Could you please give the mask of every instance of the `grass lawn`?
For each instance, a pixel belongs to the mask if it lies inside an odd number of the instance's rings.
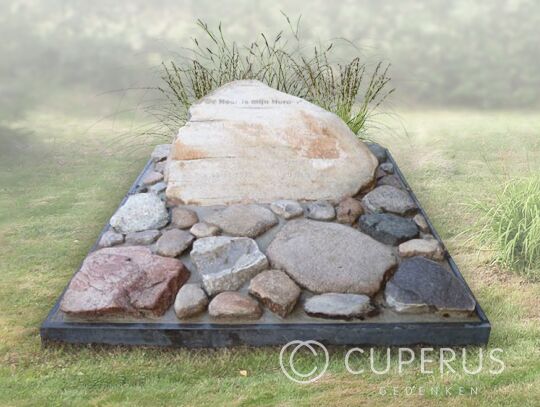
[[[506,368],[501,375],[491,375],[486,368],[479,375],[467,375],[459,368],[456,373],[425,375],[412,368],[401,374],[351,376],[344,367],[345,348],[331,348],[329,370],[323,378],[311,385],[299,385],[289,381],[281,372],[278,360],[279,348],[219,350],[172,350],[66,346],[41,349],[38,327],[144,163],[151,148],[127,148],[115,138],[116,130],[128,130],[130,122],[102,122],[92,127],[93,118],[67,117],[51,112],[36,111],[25,120],[9,124],[10,128],[34,130],[27,140],[31,147],[3,149],[0,170],[0,405],[258,405],[310,406],[315,405],[377,405],[525,406],[540,405],[540,285],[489,264],[489,253],[479,252],[467,239],[474,233],[473,225],[478,215],[470,204],[475,200],[487,201],[508,177],[525,177],[540,170],[540,114],[504,112],[401,112],[399,120],[386,118],[387,125],[374,137],[390,148],[493,324],[490,348],[502,348]],[[409,395],[404,395],[404,386],[436,386],[477,387],[477,395]],[[399,387],[400,396],[381,395],[379,389]],[[478,350],[471,350],[471,364],[478,360]]]

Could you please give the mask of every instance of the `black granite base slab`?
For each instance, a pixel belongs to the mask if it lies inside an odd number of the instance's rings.
[[[282,345],[294,340],[316,340],[326,345],[385,346],[409,346],[418,345],[447,346],[484,345],[488,343],[491,326],[478,301],[473,315],[463,318],[446,318],[442,316],[419,316],[403,314],[395,315],[388,311],[389,316],[363,320],[345,321],[293,318],[289,321],[269,318],[249,323],[216,323],[206,320],[188,323],[175,319],[172,309],[163,318],[156,320],[133,320],[91,321],[75,320],[65,315],[59,310],[63,292],[40,328],[40,334],[44,345],[60,342],[86,344],[137,345],[180,347],[227,347],[245,345],[256,346]],[[440,238],[394,160],[388,151],[388,161],[393,164],[395,173],[418,206],[420,212],[426,219],[433,235],[442,243]],[[463,282],[464,288],[470,292],[469,288],[451,256],[445,249],[448,269]],[[132,194],[138,191],[143,175],[153,163],[149,161],[120,205]],[[95,249],[100,235],[91,251]],[[108,224],[102,232],[108,230]]]

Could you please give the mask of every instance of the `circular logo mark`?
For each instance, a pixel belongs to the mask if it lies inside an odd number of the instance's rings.
[[[312,340],[302,341],[298,340],[294,340],[283,346],[280,352],[279,359],[281,368],[284,374],[291,380],[297,383],[305,384],[314,382],[322,377],[325,373],[329,364],[329,355],[327,350],[324,345],[319,342]],[[306,349],[310,352],[314,359],[313,363],[314,367],[308,372],[301,372],[295,367],[295,363],[298,363],[298,354],[301,349]],[[325,355],[323,364],[319,359],[321,359],[321,354]],[[286,358],[286,354],[290,349],[290,355]]]

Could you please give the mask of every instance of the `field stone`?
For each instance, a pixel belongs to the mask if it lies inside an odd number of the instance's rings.
[[[420,214],[416,214],[413,218],[413,220],[416,224],[420,230],[420,231],[424,233],[428,233],[430,232],[430,228],[425,218]]]
[[[326,201],[317,201],[315,202],[309,203],[306,209],[306,217],[314,220],[329,221],[335,219],[336,215],[336,212],[332,204]]]
[[[149,245],[153,243],[161,236],[161,231],[153,229],[151,230],[147,230],[138,232],[134,232],[127,234],[125,240],[127,244],[134,245]]]
[[[91,253],[84,261],[79,272],[73,277],[62,299],[61,310],[66,313],[83,317],[96,317],[109,315],[120,316],[128,315],[157,317],[163,315],[171,305],[178,290],[189,277],[189,272],[180,260],[153,255],[148,247],[136,246],[124,247],[104,248]]]
[[[190,209],[181,207],[176,207],[172,209],[171,220],[171,224],[176,227],[182,229],[186,229],[191,227],[199,221],[198,217],[196,212]]]
[[[395,187],[388,185],[384,185],[378,187],[371,191],[362,198],[362,203],[367,210],[377,213],[384,212],[388,212],[403,215],[410,213],[417,209],[416,205],[408,193]]]
[[[194,239],[195,239],[193,235],[186,231],[177,229],[171,229],[163,232],[163,233],[157,242],[156,249],[157,254],[169,257],[176,257],[183,253],[192,243]]]
[[[297,201],[291,200],[277,200],[270,205],[270,209],[277,215],[282,217],[287,220],[296,217],[303,215],[303,209],[301,205]]]
[[[170,153],[171,149],[171,144],[162,144],[160,145],[156,145],[152,153],[151,152],[151,157],[154,162],[158,162],[166,160]]]
[[[190,254],[192,260],[201,275],[205,291],[211,296],[220,292],[236,290],[260,272],[268,267],[268,261],[265,255],[261,252],[253,239],[240,237],[216,236],[197,239]]]
[[[155,195],[147,193],[140,193],[129,196],[125,202],[110,219],[111,226],[117,231],[125,234],[135,232],[151,229],[158,229],[165,226],[169,220],[169,214],[163,202]]]
[[[387,163],[382,163],[379,167],[380,169],[386,173],[391,174],[395,173],[394,172],[394,167],[392,163],[386,162]]]
[[[124,237],[122,234],[115,232],[112,230],[107,230],[102,236],[99,241],[98,246],[101,247],[109,247],[114,246],[120,244],[124,242]]]
[[[168,185],[164,182],[159,182],[149,187],[149,192],[154,193],[152,194],[158,195],[165,191],[167,186]]]
[[[399,245],[398,250],[398,254],[402,257],[408,257],[421,256],[435,260],[440,261],[444,259],[444,253],[441,246],[437,240],[433,239],[413,239],[403,243]]]
[[[219,235],[220,231],[220,229],[216,226],[208,224],[204,222],[199,222],[195,224],[190,228],[190,233],[194,235],[197,238],[201,238]]]
[[[209,315],[215,318],[226,319],[259,319],[262,314],[262,310],[257,301],[250,296],[233,291],[227,291],[219,294],[209,303]]]
[[[389,185],[399,189],[400,189],[404,188],[401,182],[396,175],[387,175],[382,177],[377,181],[377,186]]]
[[[197,284],[185,284],[178,292],[175,299],[174,308],[177,317],[181,319],[195,316],[205,311],[208,304],[208,297],[202,288]]]
[[[190,106],[188,122],[180,128],[173,144],[167,166],[167,202],[176,204],[210,206],[253,202],[268,204],[279,199],[291,199],[299,201],[326,200],[338,200],[345,196],[353,196],[360,190],[372,184],[377,160],[365,145],[337,115],[303,99],[281,92],[255,80],[238,80],[227,83],[211,92]]]
[[[267,256],[273,268],[284,270],[293,280],[301,286],[315,293],[335,292],[340,293],[351,293],[373,295],[379,290],[387,272],[395,266],[397,261],[391,249],[368,236],[348,226],[335,223],[320,222],[303,219],[296,219],[288,222],[277,234],[266,250]]]
[[[159,172],[153,171],[151,171],[145,175],[142,180],[143,185],[152,185],[157,183],[163,180],[163,174]]]
[[[278,223],[276,215],[270,210],[262,206],[254,204],[248,204],[246,205],[239,204],[232,205],[222,210],[212,213],[204,218],[205,222],[219,227],[225,235],[247,237],[253,238],[260,235]]]
[[[352,225],[364,211],[361,202],[351,197],[346,198],[339,203],[336,210],[337,218],[337,222],[339,223]]]
[[[365,295],[336,293],[327,293],[325,294],[317,295],[310,298],[304,303],[304,311],[309,315],[315,317],[343,319],[362,318],[374,310],[369,297]]]
[[[361,231],[381,242],[385,244],[394,246],[414,238],[418,236],[418,229],[416,225],[411,219],[398,216],[393,214],[385,213],[382,214],[376,213],[361,216],[358,222]]]
[[[398,312],[409,313],[416,313],[427,312],[433,309],[441,313],[462,312],[472,312],[475,308],[475,301],[463,285],[457,278],[438,263],[422,257],[413,257],[403,261],[396,272],[388,282],[385,289],[385,299],[388,305]]]
[[[379,163],[383,163],[387,158],[387,152],[385,148],[376,143],[366,143],[367,146],[372,153],[377,159]]]
[[[283,271],[277,270],[268,270],[260,273],[251,280],[249,288],[249,293],[258,299],[268,308],[273,312],[284,318],[293,310],[301,293],[300,288]]]

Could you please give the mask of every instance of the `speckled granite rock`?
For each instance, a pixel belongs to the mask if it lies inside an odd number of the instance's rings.
[[[127,200],[110,219],[110,223],[117,231],[125,234],[135,232],[151,229],[158,229],[165,226],[169,220],[168,212],[163,202],[155,195],[147,193],[140,193],[129,196]]]
[[[268,270],[262,272],[253,278],[250,283],[249,290],[250,294],[257,298],[268,308],[273,312],[284,318],[293,310],[301,293],[300,289],[283,271],[277,270]]]
[[[416,205],[408,193],[395,187],[388,185],[384,185],[376,188],[364,196],[362,203],[367,210],[378,213],[383,212],[388,212],[403,215],[411,213],[417,209]]]
[[[205,311],[208,304],[208,298],[206,294],[198,284],[185,284],[178,292],[175,299],[174,308],[177,317],[181,319],[193,317]]]

